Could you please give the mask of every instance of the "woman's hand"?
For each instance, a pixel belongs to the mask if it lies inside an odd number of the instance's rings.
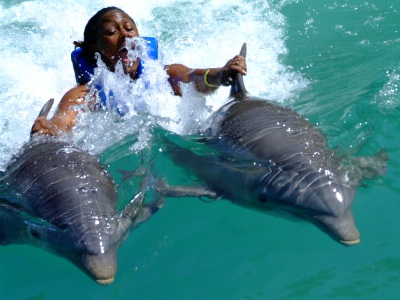
[[[233,77],[238,73],[245,75],[247,74],[247,68],[246,61],[245,57],[244,57],[240,55],[236,55],[236,56],[228,61],[219,71],[218,79],[220,85],[224,85],[226,86],[230,85],[233,81]]]
[[[34,121],[34,123],[31,130],[31,136],[46,135],[48,135],[56,137],[59,135],[57,127],[51,120],[46,119],[46,117],[40,116]]]
[[[197,91],[208,94],[216,90],[219,86],[223,85],[228,86],[233,82],[233,77],[238,73],[245,75],[247,74],[246,58],[240,55],[236,55],[226,63],[224,67],[220,68],[198,69],[192,69],[180,64],[174,64],[165,66],[166,71],[169,76],[169,81],[176,95],[182,96],[182,93],[180,83],[185,83],[194,82],[196,87]]]
[[[239,73],[243,75],[247,75],[247,68],[245,56],[237,55],[226,63],[224,67],[220,68],[216,68],[208,69],[204,74],[204,82],[207,87],[212,90],[217,88],[222,85],[227,86],[231,85],[234,79],[235,75]]]
[[[45,116],[40,116],[35,120],[31,130],[31,136],[44,135],[48,135],[52,136],[57,137],[61,136],[71,131],[74,127],[76,125],[78,113],[82,110],[77,107],[84,105],[86,96],[89,91],[89,87],[85,85],[77,85],[77,86],[68,91],[62,98],[53,117],[49,121]]]

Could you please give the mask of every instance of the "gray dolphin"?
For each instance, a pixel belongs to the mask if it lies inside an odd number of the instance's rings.
[[[117,250],[127,236],[131,228],[144,221],[163,205],[163,199],[160,198],[148,204],[143,205],[146,180],[143,180],[140,190],[120,213],[117,209],[117,193],[112,178],[100,164],[97,158],[66,142],[49,137],[45,138],[34,138],[23,146],[19,154],[14,157],[0,180],[0,244],[23,243],[36,245],[68,259],[79,267],[100,284],[109,284],[113,282],[117,267]],[[51,99],[40,112],[46,117],[52,104]]]
[[[374,177],[385,173],[387,156],[384,150],[377,157],[364,158],[340,159],[333,151],[327,148],[325,136],[306,119],[291,109],[261,98],[250,96],[245,88],[242,75],[238,73],[233,82],[230,93],[231,101],[220,108],[210,119],[202,138],[191,138],[188,148],[188,140],[171,134],[165,134],[164,138],[169,152],[174,161],[191,171],[207,183],[209,190],[238,204],[262,209],[271,208],[278,208],[291,211],[314,221],[335,238],[345,244],[356,244],[360,242],[359,233],[356,227],[351,207],[359,184],[363,177],[363,171],[368,170],[368,177]],[[242,48],[241,55],[246,56],[246,43]]]

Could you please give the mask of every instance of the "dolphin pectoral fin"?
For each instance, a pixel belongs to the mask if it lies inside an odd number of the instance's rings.
[[[356,227],[353,214],[351,210],[347,210],[342,216],[322,215],[314,215],[313,218],[325,227],[323,228],[335,238],[338,239],[342,243],[348,245],[352,245],[360,243],[360,235],[358,230]]]
[[[205,187],[199,186],[172,186],[168,185],[164,180],[157,179],[155,189],[162,195],[166,197],[208,197],[214,199],[218,198],[219,195],[215,192]]]
[[[387,168],[387,162],[389,158],[385,149],[382,149],[378,154],[371,156],[350,157],[350,161],[353,166],[355,175],[357,179],[361,180],[366,179],[371,179],[385,175]]]
[[[128,204],[123,210],[120,215],[122,234],[125,234],[127,230],[136,227],[137,225],[146,221],[153,215],[163,206],[165,202],[164,198],[157,194],[158,195],[157,199],[147,204],[143,205],[144,193],[138,193]]]
[[[0,198],[0,245],[24,243],[28,242],[29,238],[28,236],[29,228],[29,224],[26,220],[28,218],[35,219],[25,209],[14,203],[10,203],[7,199]]]
[[[14,243],[18,243],[23,239],[24,231],[25,227],[18,208],[8,202],[6,199],[0,198],[0,245],[5,245]]]
[[[63,231],[59,228],[43,220],[32,215],[27,211],[20,207],[12,204],[3,199],[0,199],[0,245],[36,242],[40,240],[48,240],[54,237],[55,233],[57,235]]]
[[[133,223],[133,227],[136,227],[137,225],[146,221],[153,215],[161,209],[165,203],[165,199],[159,195],[156,200],[153,201],[143,206],[140,216],[138,218],[137,217]]]

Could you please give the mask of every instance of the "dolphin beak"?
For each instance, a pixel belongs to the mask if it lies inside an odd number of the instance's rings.
[[[114,282],[115,277],[111,277],[113,278],[105,279],[100,279],[96,280],[97,283],[101,285],[108,285]]]
[[[360,239],[356,239],[354,240],[349,241],[345,240],[340,240],[340,242],[346,245],[355,245],[360,243]]]
[[[114,282],[115,277],[117,269],[117,262],[116,251],[111,250],[109,253],[104,253],[96,255],[91,255],[85,254],[80,257],[80,264],[82,269],[99,284],[104,285],[110,284]]]

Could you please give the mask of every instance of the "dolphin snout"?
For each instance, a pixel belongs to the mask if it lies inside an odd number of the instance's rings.
[[[81,266],[86,273],[95,280],[98,284],[105,285],[113,283],[116,274],[117,268],[117,256],[115,251],[111,251],[111,253],[104,253],[96,255],[90,255],[86,254],[81,256]]]
[[[92,276],[98,284],[105,285],[107,285],[113,283],[115,278],[116,270],[116,265],[102,265],[95,268],[97,269],[92,269]]]
[[[101,285],[106,285],[110,284],[114,282],[115,277],[110,277],[112,278],[104,279],[97,279],[96,282]]]

